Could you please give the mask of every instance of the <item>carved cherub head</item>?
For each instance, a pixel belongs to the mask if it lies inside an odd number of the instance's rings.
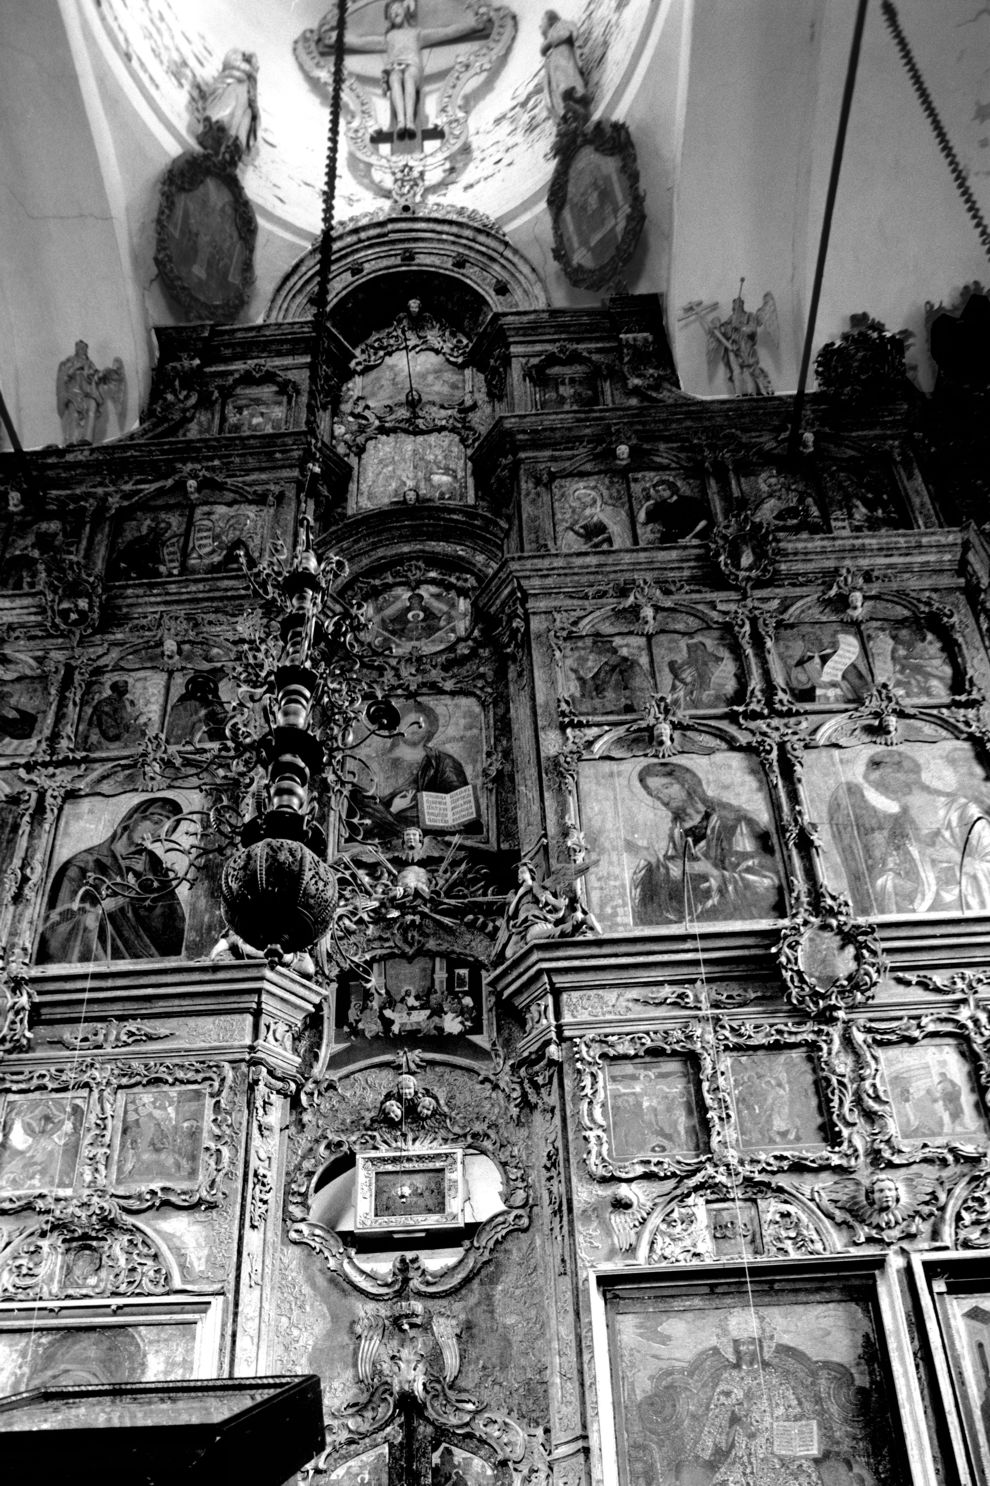
[[[897,1181],[889,1174],[880,1174],[872,1179],[867,1187],[866,1195],[878,1217],[892,1213],[900,1207],[901,1195]]]

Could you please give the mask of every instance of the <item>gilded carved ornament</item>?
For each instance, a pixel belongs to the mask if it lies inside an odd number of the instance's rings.
[[[496,1080],[463,1076],[431,1064],[431,1083],[422,1082],[411,1070],[422,1066],[422,1060],[404,1054],[398,1065],[405,1070],[391,1083],[376,1069],[310,1090],[296,1161],[287,1186],[286,1205],[290,1240],[310,1246],[330,1269],[365,1296],[387,1299],[412,1295],[435,1296],[453,1293],[466,1283],[510,1232],[529,1227],[532,1191],[513,1113]],[[346,1167],[359,1154],[419,1157],[450,1148],[480,1152],[494,1163],[502,1180],[501,1206],[462,1242],[458,1258],[434,1269],[417,1252],[399,1251],[386,1275],[362,1265],[359,1253],[347,1239],[309,1217],[317,1183],[328,1166]]]

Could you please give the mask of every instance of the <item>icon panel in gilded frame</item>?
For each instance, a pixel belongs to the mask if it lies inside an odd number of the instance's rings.
[[[154,792],[127,787],[139,781],[133,770],[124,775],[107,775],[93,782],[91,793],[70,795],[62,805],[52,839],[46,887],[38,902],[35,959],[37,965],[198,957],[208,954],[221,928],[215,866],[209,845],[209,816],[204,791],[166,786]]]
[[[985,1159],[990,1141],[987,1101],[990,1090],[990,1059],[987,1047],[962,1017],[928,1012],[922,1016],[885,1020],[857,1019],[850,1028],[858,1059],[857,1084],[868,1107],[873,1131],[873,1143],[881,1159],[892,1164],[907,1164],[923,1158],[943,1162],[950,1158]]]
[[[820,834],[822,862],[830,886],[848,896],[855,914],[872,919],[901,915],[984,914],[990,911],[990,779],[982,752],[970,741],[951,736],[941,726],[925,721],[912,724],[911,734],[895,746],[857,741],[864,735],[859,725],[845,727],[841,721],[821,731],[817,744],[804,752],[800,780],[804,815]]]
[[[931,1365],[950,1427],[946,1433],[957,1456],[959,1479],[970,1479],[978,1486],[990,1486],[990,1265],[985,1254],[912,1255],[910,1257]]]
[[[416,695],[396,695],[391,698],[399,716],[392,733],[371,733],[354,748],[350,763],[351,779],[341,817],[345,840],[399,842],[411,827],[435,834],[457,833],[476,840],[490,840],[494,829],[493,800],[484,780],[489,725],[486,707],[478,697],[466,694],[424,692]]]
[[[856,1120],[852,1088],[840,1050],[838,1029],[790,1023],[717,1022],[713,1028],[696,1024],[670,1026],[640,1033],[589,1036],[577,1042],[576,1062],[581,1094],[580,1122],[585,1137],[589,1172],[595,1178],[685,1175],[710,1164],[754,1173],[792,1168],[848,1168],[856,1163]]]
[[[85,1063],[30,1072],[8,1071],[0,1101],[0,1213],[28,1209],[41,1195],[99,1192],[113,1193],[122,1208],[135,1212],[167,1202],[177,1206],[216,1203],[232,1151],[231,1071],[223,1064]]]
[[[838,1482],[882,1486],[931,1480],[931,1457],[901,1304],[883,1258],[807,1263],[781,1262],[695,1268],[689,1280],[662,1269],[638,1273],[598,1271],[591,1275],[593,1344],[600,1411],[604,1478],[629,1486],[648,1481],[773,1481],[781,1486],[821,1486]]]
[[[779,919],[784,912],[786,871],[771,798],[761,764],[754,753],[741,749],[697,732],[697,745],[711,750],[679,753],[674,757],[620,756],[620,739],[611,756],[581,759],[576,770],[581,826],[595,861],[588,875],[589,903],[604,932]],[[645,739],[628,741],[641,750]]]
[[[560,553],[600,552],[637,546],[655,547],[710,540],[713,520],[702,473],[653,472],[631,476],[628,484],[623,476],[597,473],[559,478],[553,481],[553,511],[556,547]]]
[[[438,1148],[423,1150],[392,1150],[356,1154],[355,1231],[380,1233],[460,1228],[463,1223],[464,1187],[463,1152],[460,1148]]]
[[[644,714],[655,694],[666,696],[677,712],[722,712],[741,703],[747,693],[747,680],[742,657],[731,627],[717,614],[671,608],[665,611],[651,635],[634,632],[628,615],[605,610],[569,624],[562,614],[551,640],[559,655],[559,687],[579,717],[586,718]]]
[[[787,700],[809,706],[859,706],[878,685],[887,685],[902,699],[917,707],[944,704],[951,696],[965,690],[964,667],[958,654],[959,644],[945,628],[955,629],[955,614],[942,608],[931,612],[903,599],[867,597],[856,615],[823,601],[803,602],[773,624],[772,665]]]

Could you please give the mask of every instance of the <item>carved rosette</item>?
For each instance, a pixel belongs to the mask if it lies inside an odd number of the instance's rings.
[[[42,573],[41,587],[47,622],[52,632],[69,636],[76,642],[94,632],[99,626],[103,598],[101,577],[75,557],[62,555],[45,563]]]
[[[711,543],[712,555],[725,577],[736,586],[748,591],[752,584],[769,580],[774,574],[779,556],[779,544],[771,527],[747,514],[739,519],[718,523],[714,529]]]
[[[787,999],[800,1011],[815,1018],[830,1016],[867,1003],[872,999],[885,967],[880,942],[873,925],[844,916],[829,915],[816,919],[805,916],[788,926],[782,934],[776,952]]]

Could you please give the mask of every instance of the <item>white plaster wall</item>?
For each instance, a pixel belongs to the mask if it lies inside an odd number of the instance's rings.
[[[640,186],[646,201],[647,221],[635,255],[625,273],[630,292],[664,292],[668,280],[673,226],[674,187],[681,137],[687,32],[691,0],[657,0],[649,13],[649,23],[640,34],[640,45],[627,57],[624,72],[605,92],[605,99],[595,98],[595,116],[609,113],[627,123],[636,147]],[[552,307],[598,305],[603,292],[579,290],[569,283],[552,254],[552,229],[545,202],[554,163],[548,152],[546,177],[541,179],[535,198],[502,218],[502,226],[516,247],[530,259],[543,279]]]
[[[795,387],[857,0],[695,0],[684,141],[676,192],[670,300],[671,318],[690,299],[717,300],[726,315],[742,275],[749,308],[769,289],[778,301],[781,336],[778,350],[762,342],[761,358],[779,391]],[[813,348],[847,329],[849,313],[867,309],[893,329],[908,327],[921,336],[925,299],[949,298],[955,287],[988,274],[987,263],[881,18],[879,4],[870,5]],[[990,129],[976,117],[982,89],[990,100],[990,12],[974,20],[980,7],[969,0],[899,0],[898,10],[919,64],[985,211],[990,217]],[[707,366],[704,335],[696,325],[671,325],[684,388],[701,396],[726,394],[724,372]],[[914,354],[926,379],[926,359],[920,344]]]
[[[0,9],[0,260],[3,266],[4,333],[0,346],[0,380],[22,442],[28,446],[61,441],[61,428],[56,409],[55,385],[57,362],[72,352],[76,339],[87,340],[93,360],[101,367],[121,356],[130,377],[140,381],[147,358],[146,334],[130,291],[132,276],[121,199],[112,200],[113,158],[101,165],[77,64],[59,6],[29,0],[5,0]]]
[[[746,304],[758,305],[767,289],[776,296],[782,333],[779,351],[766,350],[761,359],[778,389],[794,385],[800,346],[797,300],[804,283],[812,121],[816,99],[820,17],[826,3],[844,6],[846,0],[701,0],[694,7],[683,144],[674,207],[676,225],[671,263],[669,318],[679,372],[685,389],[698,395],[726,395],[722,370],[709,374],[705,336],[697,323],[677,324],[678,313],[690,300],[717,301],[726,315],[744,276]]]
[[[277,280],[305,249],[317,224],[327,102],[304,78],[291,55],[291,39],[319,16],[328,0],[275,4],[268,0],[132,0],[4,1],[0,8],[0,379],[22,438],[28,446],[60,439],[53,389],[57,364],[81,337],[99,366],[121,356],[130,382],[130,422],[148,391],[152,325],[176,318],[156,280],[153,253],[159,182],[169,160],[190,144],[187,101],[192,76],[210,77],[229,45],[265,45],[261,75],[262,145],[243,177],[258,210],[257,288],[243,319],[258,318]],[[669,328],[684,386],[696,395],[725,395],[723,372],[708,368],[704,335],[697,325],[677,325],[677,312],[689,299],[717,300],[726,314],[743,275],[750,307],[771,289],[780,308],[781,340],[762,357],[780,391],[795,384],[856,0],[583,0],[569,12],[589,39],[598,110],[626,119],[636,140],[649,220],[627,278],[633,291],[667,290]],[[815,345],[842,332],[851,311],[867,309],[891,326],[921,331],[925,299],[948,299],[962,283],[989,275],[984,257],[876,6],[869,13]],[[572,289],[553,260],[545,194],[552,166],[550,123],[541,112],[538,22],[545,0],[515,0],[521,30],[499,87],[478,99],[475,171],[445,197],[494,214],[543,276],[554,305],[594,304],[600,296]],[[898,0],[904,27],[985,211],[990,216],[990,10],[971,0]],[[341,220],[356,207],[345,175],[341,176]],[[130,39],[108,24],[122,15],[135,23]]]
[[[907,355],[917,362],[923,386],[931,383],[923,329],[925,299],[948,300],[964,282],[990,278],[990,266],[911,88],[877,4],[869,6],[857,89],[854,101],[814,345],[816,349],[848,327],[848,313],[866,309],[893,330],[907,327],[919,337]],[[990,220],[990,126],[976,117],[981,96],[990,102],[990,13],[975,0],[898,0],[897,11],[923,76],[986,217]],[[852,0],[828,0],[823,18],[822,75],[833,81],[819,92],[811,193],[814,221],[821,219],[838,110],[838,92],[848,56],[854,8]],[[808,300],[817,236],[805,266],[802,304]]]

